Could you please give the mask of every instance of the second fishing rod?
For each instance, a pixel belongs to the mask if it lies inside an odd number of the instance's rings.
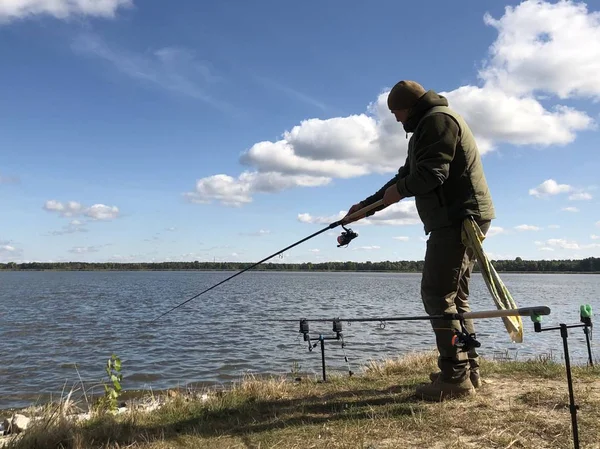
[[[278,251],[251,265],[244,269],[239,271],[216,284],[193,296],[181,303],[173,307],[152,320],[149,324],[153,323],[174,310],[188,303],[194,299],[221,285],[239,275],[269,260],[302,243],[338,226],[342,226],[344,230],[337,239],[338,243],[337,247],[347,246],[355,238],[359,235],[345,226],[345,225],[364,217],[369,212],[379,207],[383,206],[383,200],[379,200],[341,219],[330,224],[326,227]]]

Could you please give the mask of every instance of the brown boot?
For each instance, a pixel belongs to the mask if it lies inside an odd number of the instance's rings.
[[[427,400],[440,401],[445,399],[465,397],[475,394],[475,389],[469,378],[459,383],[454,383],[443,381],[440,376],[437,376],[435,382],[417,387],[416,392],[416,396]]]
[[[477,371],[470,371],[470,379],[472,384],[474,388],[480,388],[482,384],[482,383],[478,369]],[[436,380],[440,374],[440,372],[432,372],[434,373],[430,373],[429,377],[432,382]]]

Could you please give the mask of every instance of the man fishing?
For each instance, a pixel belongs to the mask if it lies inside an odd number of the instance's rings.
[[[393,178],[374,194],[351,207],[347,216],[379,200],[383,200],[383,205],[358,218],[369,216],[405,198],[414,197],[419,216],[424,226],[425,233],[429,235],[421,281],[421,295],[426,313],[430,315],[471,311],[468,302],[470,276],[475,262],[473,251],[464,245],[461,238],[463,220],[471,216],[483,232],[487,233],[495,213],[476,142],[470,128],[462,117],[450,108],[447,99],[432,90],[426,91],[419,83],[412,81],[400,81],[391,89],[387,100],[388,108],[407,133],[411,133],[406,161]],[[453,329],[461,329],[457,321],[431,320],[439,353],[438,362],[439,372],[430,374],[431,383],[417,388],[417,395],[425,399],[436,400],[473,394],[481,384],[477,351],[473,349],[467,353],[453,345]],[[473,321],[465,322],[468,333],[474,333]]]

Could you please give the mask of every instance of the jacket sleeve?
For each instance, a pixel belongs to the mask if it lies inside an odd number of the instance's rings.
[[[415,143],[413,154],[415,159],[416,170],[409,173],[406,177],[397,180],[397,188],[402,197],[408,197],[425,194],[442,184],[449,175],[449,166],[454,157],[459,135],[459,127],[452,117],[445,114],[435,114],[426,118],[421,125],[420,137]]]

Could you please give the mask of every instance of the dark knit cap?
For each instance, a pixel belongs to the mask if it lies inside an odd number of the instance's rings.
[[[387,102],[389,110],[399,110],[412,108],[417,102],[427,91],[418,83],[414,81],[402,80],[393,87],[389,93]]]

